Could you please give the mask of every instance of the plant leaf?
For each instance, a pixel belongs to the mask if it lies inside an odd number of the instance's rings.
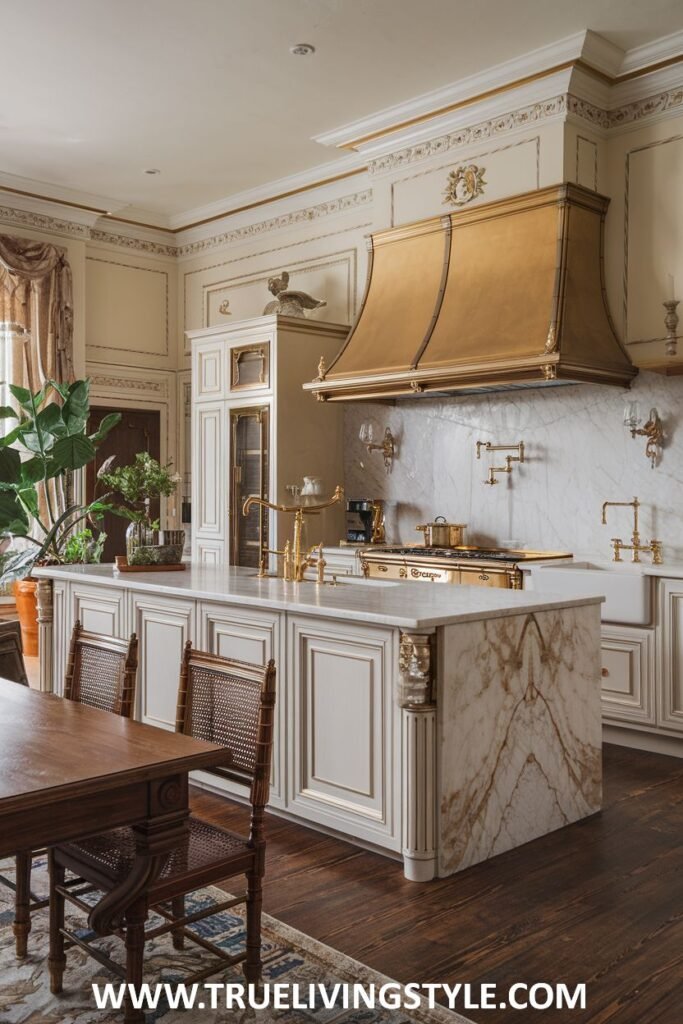
[[[21,481],[22,472],[21,459],[18,451],[11,448],[0,448],[0,481],[7,484],[15,484]]]
[[[90,384],[89,380],[77,380],[70,385],[67,397],[62,410],[64,420],[72,433],[70,421],[79,419],[86,422],[89,410],[89,392]]]
[[[101,479],[104,474],[107,474],[112,465],[115,461],[117,457],[116,455],[112,455],[105,459],[97,472],[96,477],[98,480]]]
[[[36,427],[43,431],[60,434],[64,434],[66,430],[62,417],[61,407],[52,401],[40,411],[36,417]]]
[[[109,433],[121,420],[121,413],[109,413],[100,422],[96,432],[89,437],[96,444],[102,441]]]
[[[16,385],[10,384],[9,387],[9,391],[22,407],[28,410],[32,409],[31,403],[32,395],[28,389]]]
[[[4,534],[25,535],[29,527],[29,521],[25,510],[15,493],[0,490],[0,529]]]
[[[4,419],[13,418],[18,419],[18,416],[15,410],[10,406],[0,406],[0,419]]]
[[[43,460],[39,455],[22,463],[21,468],[21,482],[25,485],[34,484],[41,480],[48,478],[47,467],[49,464],[47,460]],[[3,454],[0,451],[0,460]]]
[[[74,470],[82,468],[94,458],[96,451],[95,446],[89,438],[78,435],[69,435],[56,441],[52,450],[52,458],[59,469],[66,470]]]
[[[37,549],[28,549],[9,556],[3,566],[0,576],[0,585],[4,585],[19,579],[25,578],[30,572],[40,553]]]
[[[60,396],[63,400],[67,399],[69,392],[69,385],[60,383],[49,377],[46,381],[46,385],[54,389]]]

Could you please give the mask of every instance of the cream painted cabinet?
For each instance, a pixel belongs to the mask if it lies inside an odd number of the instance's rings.
[[[177,696],[180,668],[185,643],[189,640],[195,642],[196,624],[196,601],[168,598],[155,594],[141,594],[130,592],[130,620],[132,628],[137,634],[139,643],[139,660],[137,710],[136,717],[148,724],[171,730],[175,729]]]
[[[604,720],[627,723],[656,724],[655,687],[655,645],[654,630],[615,626],[603,626],[601,643],[602,657],[602,686],[601,691]]]
[[[329,366],[348,334],[348,327],[324,322],[272,315],[187,333],[192,345],[192,511],[193,561],[216,565],[228,563],[258,569],[261,547],[282,548],[292,529],[292,516],[253,509],[248,519],[241,516],[244,499],[253,494],[278,504],[292,504],[292,486],[301,487],[304,476],[320,477],[326,494],[343,482],[343,411],[338,405],[318,402],[303,392],[301,384],[314,378],[321,356]],[[307,542],[337,545],[344,534],[344,507],[335,505],[308,524]],[[275,570],[275,556],[270,555],[270,569]]]
[[[271,658],[275,660],[278,672],[276,683],[276,725],[274,739],[270,802],[271,806],[280,808],[285,806],[284,789],[286,742],[286,692],[284,615],[274,612],[200,602],[198,606],[197,643],[201,649],[233,659],[265,665]],[[199,779],[213,788],[244,797],[244,788],[203,773]]]
[[[287,803],[289,812],[388,849],[401,849],[400,825],[400,712],[393,698],[393,681],[398,667],[394,633],[390,630],[294,616],[288,622],[289,735],[290,739]]]
[[[658,712],[661,725],[665,728],[683,734],[683,580],[663,580],[660,585],[660,606],[661,624],[659,651],[659,669],[661,680]]]

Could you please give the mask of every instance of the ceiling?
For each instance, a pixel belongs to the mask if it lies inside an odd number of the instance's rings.
[[[683,4],[676,0],[451,0],[119,0],[3,0],[3,79],[14,86],[4,89],[0,101],[0,172],[32,180],[32,191],[54,196],[54,186],[111,198],[121,215],[134,215],[161,225],[171,218],[260,185],[339,159],[339,151],[321,146],[312,137],[590,27],[625,50],[683,29]],[[288,47],[304,41],[317,47],[313,57],[292,57]],[[145,168],[160,168],[160,175],[145,175]]]

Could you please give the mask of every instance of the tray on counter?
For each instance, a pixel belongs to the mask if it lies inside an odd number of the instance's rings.
[[[119,572],[152,572],[175,571],[183,571],[187,568],[186,563],[152,564],[148,565],[129,565],[126,556],[115,556],[115,561],[116,567]]]

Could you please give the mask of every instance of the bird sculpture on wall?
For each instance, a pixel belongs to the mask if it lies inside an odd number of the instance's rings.
[[[272,277],[268,279],[268,288],[271,293],[275,297],[273,301],[268,302],[264,309],[264,315],[277,314],[305,318],[305,311],[320,308],[326,306],[326,301],[316,299],[304,291],[288,290],[289,274],[286,270],[278,277]]]

